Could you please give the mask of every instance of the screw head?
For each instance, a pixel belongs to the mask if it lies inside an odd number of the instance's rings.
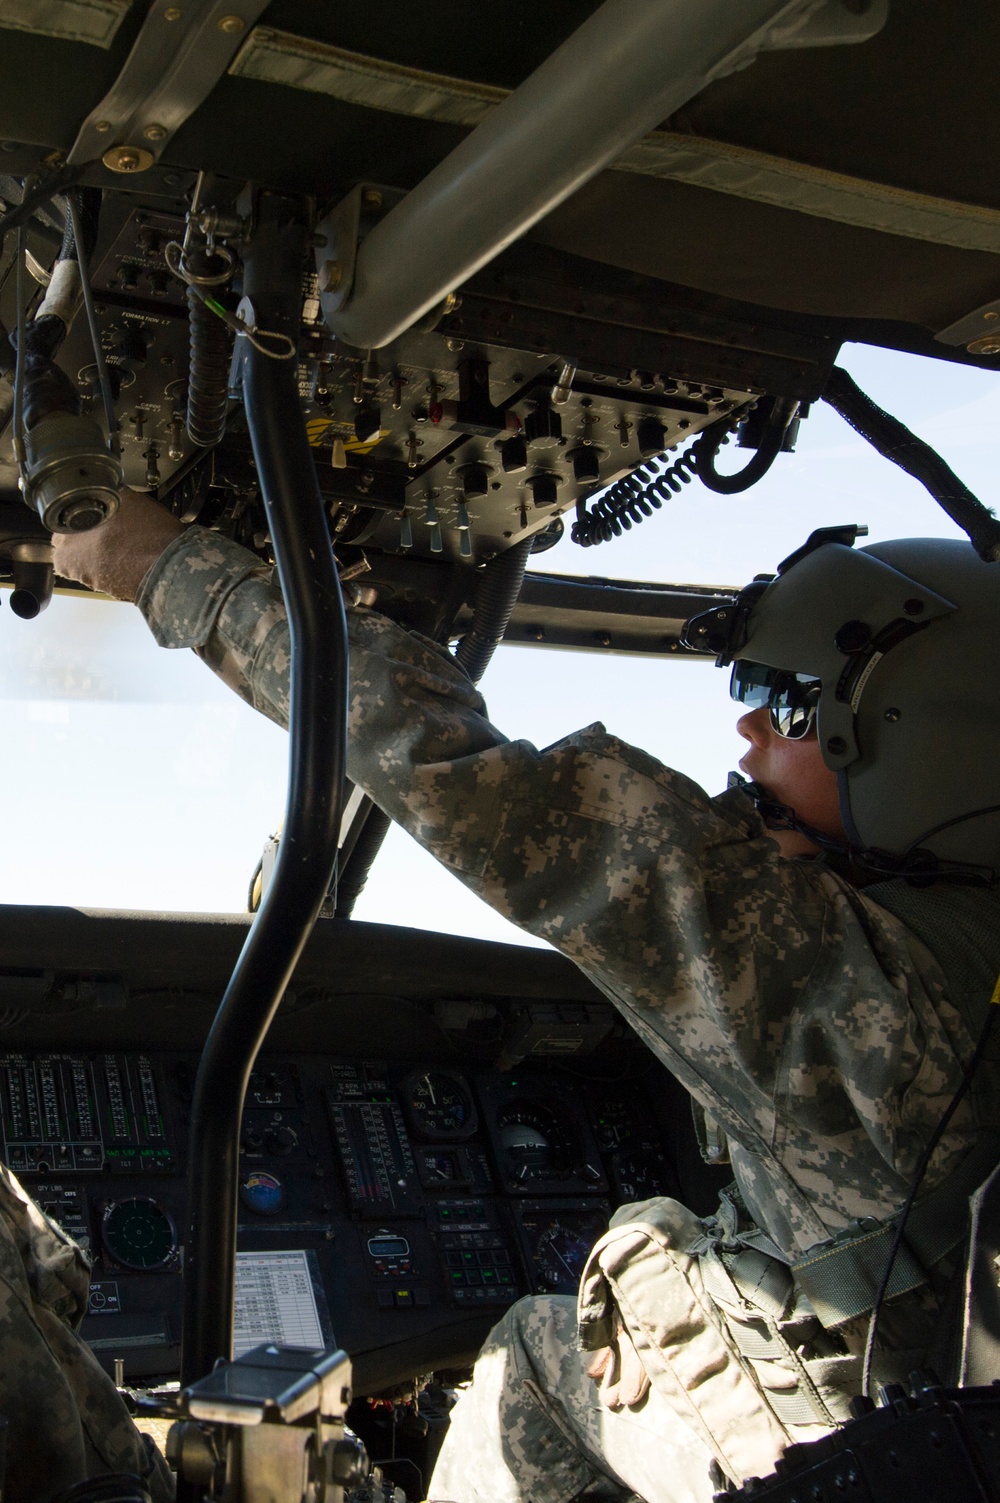
[[[918,598],[911,598],[904,601],[904,610],[908,615],[915,616],[922,614],[925,608],[925,603]]]
[[[847,745],[844,739],[839,736],[829,737],[826,743],[826,748],[829,753],[834,756],[842,755],[847,749]]]
[[[163,18],[166,22],[171,23],[175,22],[181,18],[182,12],[180,7],[173,6],[167,8],[163,13]]]
[[[896,707],[889,707],[884,712],[884,719],[890,723],[895,723],[899,721],[901,717],[901,711]]]
[[[337,260],[325,260],[321,266],[318,276],[318,284],[321,291],[328,292],[334,291],[340,286],[343,279],[343,265]]]
[[[107,120],[101,120],[96,122],[94,128],[97,133],[106,134],[112,129],[112,123]]]
[[[1000,353],[1000,334],[992,333],[984,337],[975,339],[968,343],[966,347],[969,352],[991,355]]]
[[[988,310],[983,313],[983,321],[995,321],[1000,315],[996,310]]]
[[[161,125],[153,123],[147,126],[143,131],[144,138],[153,141],[161,141],[166,137],[167,133],[166,128]]]
[[[381,207],[383,202],[383,197],[382,192],[376,189],[370,188],[364,191],[363,196],[363,203],[365,208],[372,209],[376,209]]]
[[[102,156],[103,165],[113,172],[125,174],[132,174],[146,170],[154,164],[153,154],[144,148],[129,146],[120,146],[111,149]]]
[[[241,17],[232,14],[222,17],[218,22],[218,29],[222,32],[228,35],[237,35],[243,31],[245,24]]]

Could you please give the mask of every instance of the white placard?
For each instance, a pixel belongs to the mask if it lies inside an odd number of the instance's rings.
[[[235,1358],[263,1342],[295,1347],[322,1348],[324,1343],[312,1280],[305,1250],[238,1252],[236,1263],[234,1350]]]

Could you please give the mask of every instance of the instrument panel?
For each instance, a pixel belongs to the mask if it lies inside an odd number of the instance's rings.
[[[336,1339],[356,1356],[362,1383],[398,1382],[417,1347],[430,1345],[442,1367],[468,1361],[497,1315],[524,1293],[574,1293],[587,1256],[623,1196],[677,1192],[668,1149],[643,1090],[569,1078],[550,1065],[499,1071],[364,1062],[300,1055],[261,1058],[250,1082],[241,1132],[236,1348],[264,1339]],[[175,1377],[179,1350],[187,1122],[196,1062],[193,1053],[54,1053],[0,1053],[0,1120],[4,1157],[43,1207],[92,1254],[94,1265],[91,1305],[82,1333],[108,1367],[120,1356],[129,1380]]]

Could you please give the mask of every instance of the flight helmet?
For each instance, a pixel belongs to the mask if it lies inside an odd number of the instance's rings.
[[[819,529],[770,576],[758,576],[730,606],[696,616],[685,625],[687,645],[716,652],[719,666],[733,665],[732,693],[752,707],[768,705],[775,728],[785,735],[817,734],[825,763],[837,773],[841,816],[852,858],[878,872],[992,880],[1000,866],[1000,568],[981,559],[969,542],[930,538],[895,540],[856,549],[853,544],[868,529],[852,526]]]

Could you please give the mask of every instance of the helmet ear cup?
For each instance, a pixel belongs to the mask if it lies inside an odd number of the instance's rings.
[[[956,601],[956,610],[897,644],[875,665],[856,711],[856,729],[861,755],[847,775],[852,820],[863,843],[901,854],[918,848],[929,850],[942,861],[1000,867],[1000,760],[996,750],[1000,729],[1000,570],[980,559],[970,544],[951,540],[911,540],[876,545],[868,550]]]

